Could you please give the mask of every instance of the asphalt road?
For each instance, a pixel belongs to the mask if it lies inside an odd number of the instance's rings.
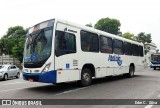
[[[18,79],[10,79],[6,81],[0,81],[0,99],[159,99],[160,97],[160,70],[144,69],[146,70],[144,70],[140,72],[136,72],[134,78],[125,78],[124,76],[108,77],[94,80],[92,85],[87,87],[81,87],[76,83],[74,82],[70,83],[66,83],[57,85],[41,83],[32,82],[24,81],[22,78]],[[103,105],[51,105],[53,106],[48,105],[46,106],[24,106],[22,107],[25,108],[32,108],[30,107],[45,108],[47,107],[52,108],[104,108],[155,108],[159,108],[160,106],[156,105]],[[1,106],[0,106],[0,107],[15,108],[19,108],[23,106]]]

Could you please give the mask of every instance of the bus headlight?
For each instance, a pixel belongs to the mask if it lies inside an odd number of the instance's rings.
[[[48,72],[48,71],[50,67],[51,63],[47,64],[44,68],[42,72]]]

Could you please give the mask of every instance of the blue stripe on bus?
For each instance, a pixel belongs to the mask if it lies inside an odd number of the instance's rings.
[[[52,71],[41,73],[23,73],[23,79],[26,80],[32,79],[33,81],[37,82],[50,83],[56,83],[57,71],[55,70],[53,71]]]

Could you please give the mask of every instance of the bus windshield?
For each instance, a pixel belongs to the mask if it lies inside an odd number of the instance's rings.
[[[47,22],[39,24],[35,26],[30,29],[29,30],[25,44],[24,53],[24,67],[36,68],[41,67],[50,56],[51,55],[52,43],[53,25],[48,27],[48,26],[44,26],[45,24],[48,25],[45,23]]]
[[[151,55],[152,62],[153,61],[160,61],[160,55]]]

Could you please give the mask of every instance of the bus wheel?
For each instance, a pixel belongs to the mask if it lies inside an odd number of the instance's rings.
[[[154,67],[154,70],[156,70],[156,67]]]
[[[92,79],[92,75],[90,69],[86,68],[82,70],[81,77],[81,81],[80,82],[81,86],[87,86],[91,85]]]
[[[132,78],[134,75],[134,67],[132,66],[130,66],[128,76],[127,74],[128,78]]]

